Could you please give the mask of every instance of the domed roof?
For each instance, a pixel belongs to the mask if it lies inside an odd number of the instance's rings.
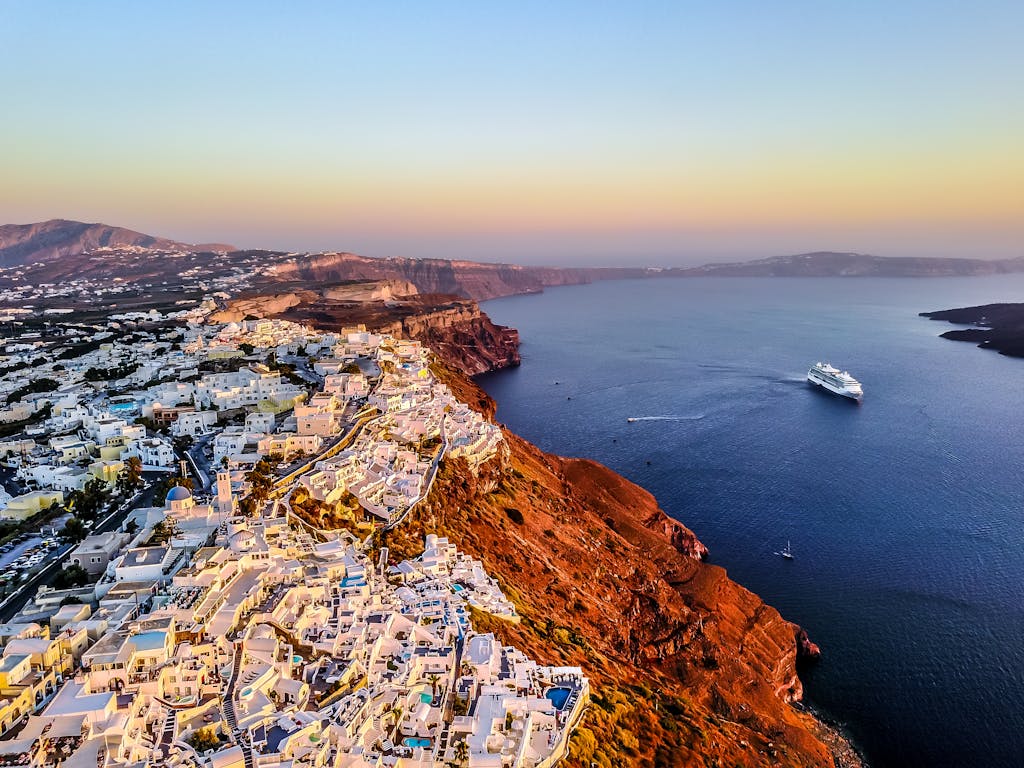
[[[175,486],[168,491],[166,498],[166,502],[177,501],[183,501],[192,497],[191,491],[187,488],[183,486]]]

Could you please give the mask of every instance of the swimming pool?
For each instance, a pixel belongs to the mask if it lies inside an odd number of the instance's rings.
[[[555,687],[547,690],[544,695],[550,700],[557,710],[563,709],[571,693],[572,689],[563,687]]]
[[[425,748],[431,746],[431,741],[430,739],[414,737],[407,737],[403,739],[403,745],[409,747],[421,747]]]

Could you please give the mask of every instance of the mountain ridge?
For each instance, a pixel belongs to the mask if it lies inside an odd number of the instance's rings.
[[[368,257],[345,251],[306,253],[253,249],[240,250],[224,244],[193,245],[104,224],[55,219],[34,224],[0,226],[0,269],[18,269],[12,279],[20,286],[64,281],[85,276],[100,280],[112,280],[144,291],[180,283],[187,274],[192,282],[243,275],[248,289],[277,292],[310,283],[338,285],[355,281],[406,281],[421,294],[458,296],[477,301],[542,291],[553,286],[576,285],[605,280],[714,277],[947,277],[1024,272],[1024,257],[988,260],[938,257],[884,257],[853,252],[819,251],[739,262],[705,264],[697,267],[556,267],[451,259],[396,257]],[[45,295],[34,299],[46,303]],[[154,258],[159,254],[176,258]]]
[[[234,246],[222,244],[189,244],[120,227],[96,222],[90,223],[58,218],[36,223],[0,225],[0,266],[17,266],[40,261],[48,261],[76,255],[105,247],[139,247],[167,250],[235,251]]]

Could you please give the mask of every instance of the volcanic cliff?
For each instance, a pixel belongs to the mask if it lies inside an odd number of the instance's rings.
[[[551,456],[506,430],[507,449],[473,473],[463,460],[444,460],[428,499],[384,539],[394,562],[420,553],[425,532],[448,535],[460,548],[481,559],[516,605],[522,620],[512,624],[477,613],[474,623],[547,663],[582,665],[593,682],[593,702],[572,741],[568,766],[736,766],[855,766],[859,760],[846,742],[798,706],[803,691],[797,672],[798,656],[818,653],[802,630],[706,560],[707,550],[692,531],[666,515],[649,493],[595,462]],[[217,320],[237,320],[249,315],[273,315],[336,329],[355,323],[425,342],[439,357],[433,368],[457,397],[493,420],[496,404],[466,375],[518,362],[518,332],[494,325],[474,302],[455,297],[409,294],[410,285],[387,280],[236,299]]]
[[[445,460],[427,502],[385,539],[394,560],[419,553],[424,532],[438,532],[483,561],[515,604],[523,619],[515,624],[475,613],[476,626],[550,664],[582,665],[593,682],[593,702],[571,742],[568,765],[739,766],[853,766],[859,760],[846,743],[796,704],[803,694],[796,664],[801,651],[816,651],[803,632],[755,595],[729,579],[723,568],[704,562],[707,551],[690,529],[666,516],[649,493],[595,462],[551,456],[506,430],[508,450],[475,473],[461,460]],[[495,404],[467,378],[438,365],[437,370],[459,397],[493,418]]]
[[[545,287],[587,283],[593,280],[640,275],[644,270],[636,269],[569,268],[540,267],[441,259],[416,259],[400,257],[368,258],[350,252],[307,254],[290,257],[278,265],[267,279],[276,282],[294,282],[309,285],[359,280],[403,280],[415,285],[419,293],[452,295],[475,299],[480,301],[510,295],[541,292]]]
[[[473,375],[519,364],[519,336],[517,330],[493,323],[475,301],[450,295],[419,294],[413,284],[404,280],[362,281],[326,286],[316,290],[303,288],[283,293],[244,296],[230,302],[227,308],[215,315],[214,319],[224,322],[240,320],[248,316],[277,317],[333,330],[359,325],[397,337],[416,339],[428,346],[450,366],[469,375]]]

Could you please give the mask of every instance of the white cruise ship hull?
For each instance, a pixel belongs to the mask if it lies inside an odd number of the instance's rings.
[[[857,401],[862,400],[863,392],[859,390],[852,390],[839,387],[832,383],[818,378],[812,374],[808,374],[808,382],[827,391],[837,395]]]

